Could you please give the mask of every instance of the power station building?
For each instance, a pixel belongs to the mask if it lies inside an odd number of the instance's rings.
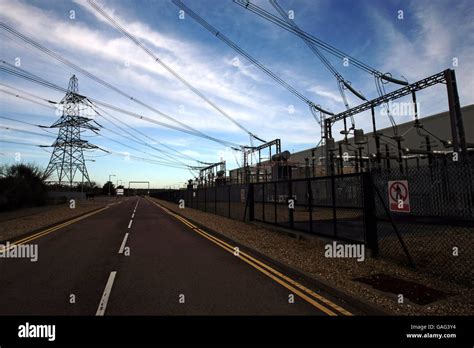
[[[330,175],[332,170],[334,174],[343,174],[364,171],[371,169],[375,166],[382,168],[398,168],[403,171],[403,168],[430,165],[453,158],[453,148],[451,144],[451,127],[449,111],[418,119],[396,125],[396,135],[393,127],[377,130],[376,134],[372,133],[364,133],[359,130],[352,130],[341,140],[334,142],[329,141],[323,145],[291,154],[285,152],[284,156],[270,156],[253,165],[235,169],[229,172],[229,183],[258,182]],[[461,108],[463,119],[465,138],[469,154],[474,150],[474,105],[469,105]],[[378,137],[379,149],[377,154],[376,138]]]

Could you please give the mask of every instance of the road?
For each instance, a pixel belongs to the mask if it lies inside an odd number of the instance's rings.
[[[33,263],[30,259],[0,258],[0,315],[351,315],[349,311],[328,295],[312,290],[270,266],[266,263],[240,251],[209,234],[196,226],[146,198],[131,197],[117,204],[51,230],[46,230],[25,239],[23,243],[38,245],[38,260]]]

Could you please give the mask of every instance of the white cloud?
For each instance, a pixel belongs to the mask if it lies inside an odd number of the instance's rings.
[[[248,138],[242,131],[211,108],[129,41],[111,29],[101,16],[82,0],[74,1],[101,22],[89,24],[78,20],[73,22],[59,18],[54,12],[41,9],[28,2],[0,0],[0,18],[36,40],[105,80],[195,128],[232,141],[248,142]],[[149,47],[173,69],[179,73],[235,119],[264,139],[282,138],[284,147],[303,146],[319,142],[320,130],[306,106],[282,87],[262,74],[242,57],[238,56],[240,63],[238,67],[231,65],[235,54],[221,54],[224,45],[216,40],[215,45],[219,50],[185,37],[175,37],[168,33],[162,33],[132,17],[129,13],[116,10],[100,1],[102,7]],[[453,8],[453,14],[440,12],[439,7],[425,2],[421,4],[410,2],[410,13],[415,27],[413,38],[401,27],[372,8],[371,16],[379,36],[368,38],[365,42],[380,48],[376,61],[378,69],[406,75],[411,82],[449,67],[454,55],[460,60],[457,72],[462,104],[473,103],[474,80],[470,77],[473,67],[474,45],[471,36],[473,23],[465,23],[461,26],[453,26],[456,16],[468,10],[457,3]],[[344,108],[334,80],[322,67],[311,75],[294,65],[274,60],[268,66],[324,108],[337,112]],[[199,152],[200,156],[212,159],[220,147],[193,137],[175,132],[165,132],[158,126],[115,113],[134,127],[147,127],[146,132],[152,136],[157,132],[162,142],[193,152]],[[99,99],[162,121],[156,114],[81,78],[80,87]],[[50,66],[51,58],[14,47],[13,52],[28,52],[33,70],[43,77],[60,75],[65,69],[59,64],[44,69],[45,60]],[[430,91],[421,99],[440,101],[423,108],[425,115],[447,103],[438,94],[443,92]],[[363,91],[374,92],[373,81],[370,86],[363,79],[352,78],[353,84]],[[277,38],[281,31],[270,25],[261,24]],[[288,113],[288,105],[295,105],[295,114]],[[351,105],[360,104],[348,93]],[[11,104],[7,107],[21,108],[24,103]],[[12,45],[3,42],[9,55]],[[260,22],[248,16],[255,24]],[[236,26],[246,27],[240,21]],[[2,106],[6,104],[2,96]]]
[[[309,91],[319,96],[330,99],[332,101],[339,103],[343,103],[343,101],[340,95],[339,94],[332,91],[323,86],[319,85],[315,85],[307,89]]]
[[[224,118],[176,81],[165,71],[123,37],[109,36],[104,32],[91,29],[78,22],[73,24],[60,20],[53,14],[19,2],[11,3],[7,18],[15,22],[19,30],[36,37],[42,44],[46,37],[49,46],[66,45],[60,50],[70,52],[63,55],[76,62],[81,57],[92,57],[81,61],[81,65],[93,73],[109,81],[113,75],[113,84],[126,87],[134,86],[132,94],[147,95],[141,98],[193,127],[201,130],[236,134],[246,139],[241,130]],[[263,92],[254,86],[259,77],[253,73],[254,68],[241,62],[239,71],[228,65],[229,59],[224,57],[217,60],[222,66],[210,59],[205,49],[188,41],[170,39],[153,31],[148,26],[126,20],[128,28],[139,38],[153,44],[158,49],[165,47],[173,47],[173,52],[165,51],[159,53],[166,57],[179,56],[179,60],[173,60],[168,64],[220,105],[224,105],[223,109],[234,118],[259,135],[265,134],[266,138],[273,138],[285,128],[284,124],[289,113],[281,113],[289,104],[277,99],[273,95],[273,89]],[[314,125],[307,109],[302,113],[298,111],[292,116],[295,120],[301,119]],[[127,119],[128,124],[152,127],[157,126],[133,119]],[[127,109],[132,109],[123,97],[113,102]],[[41,23],[55,21],[55,29],[45,28]],[[302,133],[308,130],[303,127],[295,138],[300,140],[306,138]],[[34,14],[35,20],[31,21],[22,20],[28,14]],[[144,115],[156,117],[153,113],[145,109]],[[128,57],[129,67],[124,66],[124,57]],[[118,16],[113,9],[107,8],[107,12]],[[295,101],[296,109],[304,109]],[[151,95],[158,96],[163,99],[154,99]],[[181,104],[185,112],[179,113]],[[290,94],[288,100],[294,99]],[[91,10],[87,4],[86,9]]]
[[[234,56],[234,57],[226,62],[228,65],[233,67],[238,70],[244,75],[251,78],[253,80],[257,82],[261,82],[262,80],[259,75],[257,75],[254,71],[256,68],[251,64],[244,64],[245,58],[241,58],[240,56]]]
[[[212,114],[205,114],[217,118],[222,116],[208,106],[199,98],[188,91],[181,85],[167,72],[125,38],[115,38],[107,37],[98,31],[89,29],[80,23],[71,24],[55,18],[54,14],[42,11],[32,6],[18,2],[9,4],[9,11],[4,14],[9,20],[13,20],[21,31],[36,37],[41,42],[46,39],[51,45],[60,42],[70,50],[78,51],[84,54],[102,58],[103,62],[94,59],[82,64],[84,68],[94,71],[98,70],[97,75],[104,76],[104,71],[99,66],[107,63],[109,72],[106,76],[118,76],[140,88],[144,89],[175,101],[186,101],[193,108],[212,110]],[[146,26],[135,22],[127,24],[128,29],[141,39],[145,39],[158,48],[173,47],[173,59],[167,64],[174,70],[181,74],[196,87],[209,96],[225,101],[255,109],[262,105],[255,100],[259,96],[253,95],[251,99],[239,93],[239,88],[220,78],[220,74],[215,74],[216,67],[208,64],[208,57],[203,57],[202,50],[191,43],[184,40],[172,40],[152,31]],[[187,120],[199,126],[218,124],[223,122],[195,122],[203,118],[195,115]],[[232,123],[226,126],[217,129],[229,132],[240,132]],[[163,83],[158,87],[156,80],[171,83],[172,88],[163,88]],[[55,25],[52,30],[41,24],[48,21],[54,21]],[[31,21],[21,20],[27,16],[33,15],[35,19]],[[245,119],[249,117],[240,114],[236,119]],[[169,50],[166,50],[165,59],[170,58]],[[246,85],[242,85],[242,90],[248,89]],[[126,62],[130,65],[128,69],[125,65]],[[84,7],[90,10],[90,6]],[[110,66],[110,62],[116,63]],[[235,78],[230,82],[236,82]]]
[[[389,71],[399,76],[403,75],[413,82],[447,69],[455,69],[458,81],[458,89],[462,105],[474,103],[474,97],[471,92],[474,88],[474,82],[471,77],[474,66],[472,59],[474,55],[474,38],[472,34],[474,27],[473,23],[463,23],[463,25],[454,25],[468,12],[469,2],[460,3],[457,7],[438,2],[420,1],[414,1],[407,4],[404,22],[411,18],[410,24],[413,28],[410,37],[402,30],[408,24],[388,18],[371,6],[368,10],[379,35],[377,43],[383,47],[379,52],[378,59],[381,63],[379,69],[385,72]],[[422,104],[425,116],[447,110],[447,98],[445,92],[440,88],[430,88],[419,93],[421,97],[417,100]],[[459,66],[453,67],[453,57],[458,57]],[[444,6],[449,6],[449,12]],[[389,88],[399,88],[393,85]]]

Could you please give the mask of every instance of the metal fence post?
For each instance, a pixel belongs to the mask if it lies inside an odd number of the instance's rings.
[[[376,209],[375,202],[375,198],[374,183],[372,175],[370,172],[366,172],[361,175],[362,183],[361,181],[363,196],[364,217],[365,237],[365,243],[367,247],[371,250],[373,258],[377,256],[379,251],[378,246],[377,223]]]
[[[313,197],[312,192],[311,179],[307,179],[307,202],[309,210],[310,226],[310,233],[313,233],[313,226],[312,209],[313,209],[312,205]]]
[[[293,199],[293,208],[289,210],[288,219],[289,217],[289,224],[290,228],[293,228],[294,226],[294,212],[295,202],[293,197],[292,182],[293,181],[289,180],[287,182],[287,187],[289,199]],[[289,202],[287,199],[287,206]],[[289,208],[289,206],[286,207]]]
[[[249,189],[248,195],[249,199],[248,205],[249,203],[249,221],[253,221],[254,219],[254,184],[251,183],[250,182],[248,190]]]
[[[337,237],[337,219],[336,200],[335,180],[335,176],[333,167],[332,166],[331,175],[331,188],[332,204],[333,224],[333,229],[334,237]],[[332,161],[332,157],[331,155],[331,159]]]
[[[277,184],[278,183],[274,182],[274,214],[275,214],[274,218],[274,222],[276,225],[278,221],[277,216]]]
[[[228,216],[230,219],[231,215],[231,202],[230,198],[231,194],[231,185],[229,185],[228,188],[227,192],[228,204]]]
[[[253,198],[254,187],[252,183],[249,183],[247,187],[247,192],[245,200],[245,207],[244,212],[243,221],[246,221],[247,213],[248,212],[249,219],[247,220],[251,221],[254,220],[254,196]]]

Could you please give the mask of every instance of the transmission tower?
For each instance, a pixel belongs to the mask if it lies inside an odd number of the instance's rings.
[[[81,133],[88,130],[96,132],[100,129],[90,123],[94,120],[90,118],[83,116],[90,107],[86,104],[87,98],[78,94],[78,78],[74,75],[70,78],[67,92],[57,107],[62,108],[62,116],[52,125],[48,128],[59,128],[58,136],[56,140],[53,144],[54,149],[48,165],[45,171],[45,175],[50,178],[49,183],[60,184],[65,184],[71,186],[75,183],[82,183],[86,182],[90,185],[90,181],[85,162],[83,150],[98,149],[98,147],[81,138]],[[81,181],[74,181],[76,174],[82,174]]]

